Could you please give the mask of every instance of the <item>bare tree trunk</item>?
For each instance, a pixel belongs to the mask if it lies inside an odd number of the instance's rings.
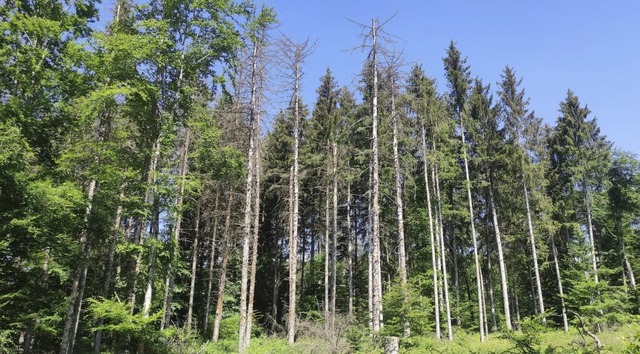
[[[466,149],[467,149],[465,138],[465,134],[462,114],[458,112],[460,123],[460,130],[462,142],[463,156],[465,171],[465,177],[468,200],[468,205],[470,217],[470,224],[473,243],[473,247],[475,268],[479,311],[478,310],[480,335],[481,342],[485,342],[485,333],[483,324],[484,322],[482,292],[481,272],[478,251],[478,245],[475,227],[475,218],[473,208],[473,202],[471,192],[471,183],[469,173],[467,153]]]
[[[199,229],[200,217],[201,202],[200,199],[197,203],[196,213],[195,218],[195,235],[194,239],[192,255],[191,272],[191,276],[188,307],[187,321],[186,326],[188,331],[191,331],[192,327],[193,307],[194,303],[195,289],[196,273],[197,269],[198,255]]]
[[[253,320],[253,310],[255,291],[255,287],[257,264],[258,240],[259,232],[260,210],[260,155],[259,140],[256,147],[255,162],[255,183],[254,210],[253,219],[252,242],[252,253],[250,275],[249,293],[248,296],[246,333],[245,338],[245,346],[247,349],[250,345]]]
[[[330,201],[330,195],[328,183],[325,189],[325,231],[324,246],[325,250],[324,255],[325,256],[324,263],[324,313],[325,323],[329,323],[330,309],[330,277],[329,273],[330,263],[330,213],[329,209]]]
[[[335,330],[336,303],[337,289],[337,251],[338,237],[337,239],[338,231],[338,173],[337,169],[338,161],[338,153],[337,144],[334,140],[332,143],[332,178],[333,182],[332,201],[332,236],[331,259],[331,311],[331,328]]]
[[[503,301],[503,305],[506,327],[508,330],[512,330],[511,313],[510,314],[509,295],[507,281],[507,274],[504,259],[500,228],[499,227],[497,211],[495,204],[495,200],[493,190],[493,182],[490,180],[489,193],[489,200],[492,216],[498,254],[498,258],[502,293]]]
[[[429,225],[429,229],[431,248],[431,254],[433,278],[434,294],[434,311],[435,335],[437,339],[441,339],[440,316],[438,268],[439,261],[436,249],[440,247],[436,245],[436,239],[438,239],[434,232],[434,220],[432,212],[431,195],[428,174],[428,164],[426,138],[426,133],[424,125],[422,123],[421,128],[422,154],[424,167],[424,179],[427,203],[427,208]]]
[[[206,332],[208,328],[209,322],[209,314],[212,292],[213,276],[213,272],[215,260],[215,254],[216,244],[218,229],[218,218],[216,214],[218,212],[220,193],[220,188],[217,188],[216,190],[213,213],[213,220],[214,218],[211,240],[211,245],[209,253],[208,276],[207,290],[205,310],[204,327],[204,331]],[[229,206],[230,206],[232,198],[230,193],[228,194],[230,195]]]
[[[287,339],[290,344],[295,343],[296,322],[297,312],[296,308],[297,298],[296,288],[297,284],[298,231],[299,217],[299,161],[300,123],[299,94],[301,73],[300,66],[302,59],[302,46],[298,45],[295,47],[294,70],[294,93],[293,97],[294,103],[294,132],[293,161],[291,181],[291,197],[290,222],[289,259],[289,306]]]
[[[252,57],[251,92],[250,115],[250,130],[249,145],[247,163],[247,172],[245,196],[245,204],[243,227],[242,257],[239,318],[239,325],[238,352],[242,354],[246,352],[245,339],[247,324],[247,297],[249,277],[249,271],[251,231],[252,201],[254,184],[253,182],[255,166],[255,160],[254,156],[257,151],[256,145],[259,138],[257,132],[259,115],[257,102],[258,76],[257,68],[260,42],[255,40],[254,44]]]
[[[75,275],[72,281],[71,292],[68,303],[68,308],[63,331],[63,335],[60,350],[60,354],[68,354],[73,352],[73,348],[82,305],[85,284],[88,266],[88,261],[90,250],[90,246],[88,240],[88,236],[87,223],[92,210],[94,196],[97,182],[95,179],[90,181],[87,192],[87,205],[85,212],[82,229],[79,241],[80,254],[82,258],[82,263]]]
[[[531,210],[529,200],[529,194],[525,178],[523,172],[523,178],[522,178],[526,209],[528,229],[534,268],[534,274],[535,278],[538,302],[538,306],[541,314],[545,313],[544,301],[542,289],[541,280],[538,261],[537,254],[537,250],[536,243],[533,226],[531,214]],[[542,316],[543,323],[546,322],[544,315]]]
[[[449,341],[453,341],[453,336],[452,321],[450,301],[447,267],[446,260],[446,248],[444,238],[444,228],[442,212],[441,192],[440,191],[439,179],[437,171],[437,162],[432,171],[432,179],[435,186],[437,202],[437,208],[436,229],[439,236],[440,244],[440,259],[443,275],[444,296],[447,322],[447,332]],[[436,152],[435,141],[433,142],[433,151]]]
[[[590,243],[591,253],[592,268],[594,275],[594,280],[596,284],[600,281],[599,280],[597,265],[594,235],[592,221],[592,216],[590,202],[590,196],[587,184],[586,179],[583,179],[583,183],[585,206],[587,217],[587,224]]]
[[[147,186],[145,193],[145,203],[149,205],[153,204],[153,217],[156,217],[157,213],[156,208],[157,204],[155,200],[156,182],[156,174],[158,167],[160,152],[160,145],[162,134],[160,133],[156,139],[154,146],[154,151],[148,171]],[[143,314],[148,315],[151,304],[151,297],[155,266],[155,246],[152,244],[150,252],[150,257],[148,267],[147,281],[143,306]],[[132,315],[135,307],[137,287],[137,279],[141,268],[143,252],[139,252],[134,262],[134,268],[133,283],[129,299]],[[149,224],[153,225],[153,222],[149,223],[149,220],[143,216],[138,225],[135,240],[138,245],[142,245],[151,234],[155,239],[158,229],[153,232],[147,231]]]
[[[396,113],[395,98],[395,74],[394,72],[391,84],[391,115],[393,135],[392,142],[395,179],[395,196],[397,224],[398,250],[398,260],[399,272],[403,296],[403,333],[404,337],[410,337],[410,326],[407,318],[408,304],[407,271],[406,251],[405,246],[404,221],[402,191],[402,179],[400,167],[400,162],[398,142],[399,130],[398,118]],[[434,284],[437,292],[437,280]],[[439,333],[439,324],[437,330]]]
[[[373,275],[373,294],[372,298],[373,306],[373,319],[372,328],[375,333],[379,332],[382,326],[382,293],[381,270],[380,223],[379,191],[380,185],[379,177],[378,124],[378,83],[377,60],[377,20],[373,17],[371,32],[373,42],[371,51],[373,68],[372,129],[372,177],[373,181],[372,186],[372,238],[373,248],[372,261],[373,265],[372,269]]]
[[[169,270],[167,286],[165,294],[165,315],[160,327],[162,330],[169,325],[172,314],[172,302],[174,290],[174,284],[176,269],[180,259],[180,239],[182,216],[180,209],[183,203],[186,180],[186,176],[188,169],[188,157],[190,138],[190,132],[189,128],[185,128],[185,140],[181,154],[182,159],[180,169],[180,184],[177,197],[175,201],[175,209],[177,210],[174,214],[174,223],[172,235],[172,252],[169,266]]]
[[[558,285],[561,304],[561,310],[563,321],[563,327],[565,332],[568,332],[569,327],[568,326],[567,312],[565,303],[564,298],[564,293],[562,284],[562,280],[561,276],[557,249],[555,243],[554,237],[551,237],[552,249],[553,256],[555,267],[557,278]]]
[[[493,330],[497,330],[497,319],[496,314],[495,301],[493,289],[492,274],[492,268],[491,257],[487,257],[487,271],[488,275],[487,280],[489,291],[489,300],[492,324],[491,329]],[[487,242],[488,244],[488,239]]]
[[[122,214],[122,200],[124,197],[124,191],[122,187],[119,195],[118,204],[115,217],[111,242],[109,246],[109,252],[107,262],[105,269],[105,279],[103,284],[102,295],[103,299],[108,297],[111,280],[111,274],[113,270],[115,251],[120,231],[120,226]],[[94,347],[94,354],[99,354],[101,345],[102,334],[102,330],[97,330],[95,336],[93,345]],[[100,317],[97,322],[97,327],[100,328],[104,323],[104,318]]]
[[[231,239],[230,231],[231,217],[231,207],[233,203],[233,193],[230,189],[229,194],[229,198],[226,210],[225,223],[222,244],[222,262],[220,270],[216,307],[212,340],[217,343],[219,336],[219,330],[222,316],[226,279],[226,275],[231,245],[230,239]]]
[[[348,317],[351,321],[354,315],[354,264],[353,259],[354,255],[353,248],[353,242],[354,238],[353,229],[351,222],[351,205],[352,201],[351,190],[351,184],[348,182],[347,189],[347,232],[348,242],[347,240],[348,248]]]

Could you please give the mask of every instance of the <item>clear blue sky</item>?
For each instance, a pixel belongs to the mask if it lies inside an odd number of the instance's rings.
[[[397,45],[403,49],[406,63],[421,63],[428,75],[437,79],[441,92],[446,88],[443,72],[442,58],[450,41],[455,41],[462,54],[467,56],[473,78],[478,76],[495,89],[505,64],[513,67],[523,82],[532,109],[548,123],[554,124],[558,115],[559,102],[565,98],[567,89],[571,89],[592,111],[591,117],[596,117],[601,130],[618,148],[640,154],[640,1],[572,0],[517,1],[513,0],[483,1],[301,0],[265,0],[265,4],[273,6],[279,15],[279,30],[295,40],[317,40],[317,46],[304,68],[306,74],[303,97],[309,106],[313,106],[320,77],[329,66],[341,86],[356,87],[365,52],[348,50],[361,43],[360,28],[346,19],[369,24],[373,16],[382,21],[398,13],[385,27],[387,32],[397,37]]]

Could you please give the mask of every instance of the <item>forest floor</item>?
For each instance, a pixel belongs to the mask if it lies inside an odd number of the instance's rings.
[[[540,329],[525,331],[515,331],[508,334],[493,332],[484,343],[480,342],[479,335],[460,332],[455,334],[454,341],[438,340],[431,337],[421,336],[412,337],[408,339],[401,339],[400,353],[491,353],[495,354],[504,353],[542,353],[546,354],[559,353],[565,354],[574,353],[640,353],[640,323],[633,323],[605,330],[595,334],[601,342],[602,350],[598,352],[593,338],[573,327],[568,333],[560,330]],[[315,354],[336,354],[341,353],[384,354],[382,347],[376,348],[369,340],[365,339],[366,335],[355,336],[361,338],[354,342],[353,335],[335,336],[331,335],[326,337],[302,338],[293,346],[289,346],[285,339],[267,338],[253,338],[248,354],[287,354],[292,353]],[[222,341],[218,343],[206,345],[201,352],[213,354],[235,352],[235,343]]]

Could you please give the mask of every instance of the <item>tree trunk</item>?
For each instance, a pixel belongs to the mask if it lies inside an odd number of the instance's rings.
[[[596,284],[600,281],[599,280],[597,265],[597,259],[596,255],[594,235],[592,221],[592,216],[590,202],[590,196],[587,184],[586,179],[583,179],[583,184],[585,205],[587,220],[587,224],[590,243],[591,253],[591,258],[592,268],[594,275],[594,280]]]
[[[255,293],[255,288],[257,264],[258,241],[260,216],[260,151],[259,144],[257,144],[254,158],[256,159],[255,164],[255,183],[254,210],[253,219],[252,242],[252,252],[249,289],[247,311],[247,319],[245,339],[245,346],[247,349],[250,345],[253,320],[253,309]]]
[[[331,259],[331,307],[330,311],[331,315],[331,328],[335,329],[336,304],[337,288],[337,260],[338,228],[338,174],[337,170],[338,166],[338,153],[337,144],[334,140],[332,143],[332,182],[333,187],[332,194],[332,236]]]
[[[487,279],[489,291],[489,295],[491,318],[492,323],[491,330],[497,330],[497,321],[495,303],[493,288],[492,275],[492,268],[491,257],[487,257],[487,269],[488,277]]]
[[[527,220],[532,256],[533,257],[534,273],[537,293],[538,305],[541,314],[543,314],[543,323],[547,321],[544,316],[545,311],[543,294],[542,290],[541,279],[537,255],[537,250],[536,243],[533,226],[531,214],[531,210],[529,200],[529,194],[524,175],[523,171],[523,178],[522,178],[526,209]]]
[[[218,212],[220,193],[220,188],[217,188],[216,190],[213,213],[213,220],[214,218],[210,249],[209,254],[208,275],[207,290],[205,310],[204,327],[204,331],[206,332],[208,328],[209,322],[209,315],[212,292],[213,276],[213,272],[215,260],[215,254],[216,244],[218,229],[218,218],[216,214]],[[230,198],[229,202],[229,206],[230,206],[232,198],[231,192],[229,192]]]
[[[109,247],[109,251],[105,271],[105,277],[102,292],[102,297],[106,299],[109,295],[109,291],[111,280],[111,274],[113,270],[115,251],[120,232],[120,226],[122,214],[122,200],[124,197],[124,190],[122,185],[118,201],[118,205],[116,212],[112,237]],[[94,354],[99,354],[101,345],[102,334],[102,330],[97,330],[95,336],[93,345],[94,347]],[[104,323],[104,318],[100,317],[97,322],[97,328],[101,327]]]
[[[556,272],[558,285],[561,304],[561,310],[563,321],[563,327],[565,332],[568,332],[569,327],[568,326],[567,312],[564,299],[564,293],[562,284],[562,280],[561,276],[557,249],[555,243],[554,237],[551,237],[552,248],[553,258],[555,266],[555,270]]]
[[[199,226],[200,220],[200,215],[201,203],[202,202],[198,201],[196,210],[194,231],[195,233],[194,241],[193,245],[191,269],[191,276],[188,307],[187,321],[186,326],[188,331],[190,332],[192,328],[193,306],[194,305],[195,287],[196,275],[198,259]]]
[[[181,208],[183,203],[186,180],[186,176],[188,169],[188,158],[190,138],[190,129],[185,127],[185,140],[181,154],[182,159],[180,169],[180,183],[177,197],[175,201],[174,225],[172,234],[172,252],[169,267],[168,282],[166,290],[165,303],[165,316],[160,328],[163,329],[169,325],[172,314],[172,308],[171,304],[173,299],[175,276],[177,265],[180,261],[180,239],[182,216]]]
[[[136,232],[140,234],[136,239],[140,246],[149,238],[156,240],[159,232],[157,225],[157,221],[159,217],[158,201],[155,198],[158,166],[160,154],[160,145],[162,134],[160,133],[156,139],[154,146],[154,153],[148,173],[150,174],[146,193],[146,200],[147,204],[152,206],[152,215],[151,220],[144,218]],[[155,265],[156,247],[154,242],[151,246],[148,264],[147,279],[142,313],[147,317],[150,310],[153,286],[155,272]],[[142,262],[143,253],[139,252],[135,262],[134,277],[131,296],[130,295],[131,313],[132,315],[135,307],[136,289],[137,279]]]
[[[245,338],[247,326],[247,297],[249,277],[249,272],[251,232],[252,200],[254,193],[254,184],[253,180],[255,172],[255,155],[257,152],[257,142],[259,138],[258,129],[259,129],[258,94],[258,56],[262,54],[262,50],[258,50],[261,44],[259,40],[255,40],[253,44],[251,82],[250,124],[250,130],[249,145],[247,163],[247,175],[244,206],[245,205],[243,225],[242,259],[241,268],[240,302],[239,315],[239,321],[238,352],[242,354],[246,352],[246,343]]]
[[[440,186],[437,170],[437,162],[432,171],[432,179],[435,186],[437,202],[437,208],[436,229],[439,236],[440,244],[440,259],[443,275],[443,285],[446,314],[447,324],[447,332],[449,341],[453,341],[453,336],[452,321],[450,301],[447,267],[446,260],[446,248],[444,238],[444,228],[442,212],[442,208]],[[433,151],[436,152],[435,140],[433,146]]]
[[[231,237],[230,233],[231,215],[231,207],[233,204],[233,192],[229,189],[229,198],[226,210],[224,231],[222,243],[222,263],[220,267],[220,271],[218,288],[213,332],[212,341],[217,342],[219,338],[219,330],[222,316],[226,279],[226,275],[231,246],[232,242],[230,242]]]
[[[509,295],[507,281],[507,276],[505,264],[500,230],[498,220],[497,210],[495,204],[495,199],[492,186],[494,181],[490,180],[489,193],[489,200],[492,216],[498,254],[498,258],[502,293],[503,301],[503,305],[506,327],[508,330],[512,330],[511,313],[510,315]]]
[[[348,249],[348,317],[350,321],[354,315],[354,264],[353,259],[354,255],[353,248],[353,243],[354,238],[353,229],[351,222],[351,205],[352,201],[351,190],[351,183],[348,183],[347,188],[347,233],[348,241],[347,239]]]
[[[468,198],[468,205],[470,217],[470,222],[473,245],[474,258],[476,278],[479,312],[478,310],[480,335],[481,342],[485,342],[485,336],[483,322],[484,324],[482,293],[481,271],[478,253],[478,245],[474,219],[473,202],[471,192],[471,183],[469,175],[468,161],[467,156],[465,134],[462,115],[458,112],[460,121],[460,125],[465,172],[466,189]]]
[[[330,289],[330,276],[329,272],[330,264],[330,195],[328,183],[325,189],[325,226],[324,249],[324,313],[325,323],[329,323],[330,313],[330,296],[331,292]]]
[[[380,330],[382,326],[382,292],[381,269],[380,224],[379,190],[380,182],[379,177],[378,124],[378,114],[377,110],[378,100],[377,45],[377,21],[375,17],[372,20],[372,38],[373,42],[372,47],[373,81],[372,116],[372,177],[373,181],[372,186],[372,231],[373,255],[372,253],[373,293],[372,299],[373,305],[373,317],[372,330],[377,334]]]
[[[68,308],[63,331],[63,335],[60,350],[60,354],[68,354],[73,352],[73,348],[82,305],[84,289],[86,281],[90,249],[90,245],[88,241],[88,236],[87,223],[92,210],[94,196],[97,182],[95,179],[90,181],[87,192],[87,205],[84,216],[83,225],[79,241],[79,249],[81,257],[81,264],[72,281],[71,292],[68,303]]]
[[[287,340],[291,344],[295,342],[296,322],[297,312],[296,308],[297,296],[296,290],[297,282],[298,233],[299,215],[299,154],[300,132],[299,88],[300,86],[300,75],[301,47],[297,46],[295,50],[295,55],[294,106],[294,131],[293,162],[291,182],[292,188],[290,218],[290,222],[289,259],[289,303],[288,326]]]
[[[441,339],[440,317],[440,313],[438,269],[438,255],[436,249],[440,247],[436,245],[436,239],[438,239],[434,232],[434,220],[432,212],[431,198],[428,174],[428,164],[426,138],[426,133],[424,125],[422,123],[421,128],[422,154],[424,167],[424,179],[426,195],[429,229],[431,248],[431,254],[433,278],[434,294],[434,311],[435,335],[437,339]]]
[[[400,162],[398,142],[399,130],[395,104],[395,76],[391,83],[391,114],[393,135],[392,142],[395,179],[395,196],[397,224],[398,250],[398,260],[399,272],[403,296],[403,333],[404,337],[410,337],[410,326],[407,318],[408,305],[407,268],[404,228],[403,202],[402,195],[402,178],[400,166]],[[437,280],[434,284],[437,292]]]

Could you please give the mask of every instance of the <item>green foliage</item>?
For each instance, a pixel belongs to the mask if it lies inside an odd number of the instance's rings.
[[[104,320],[104,324],[100,326],[93,326],[92,331],[101,330],[112,336],[113,340],[114,350],[123,350],[137,345],[141,345],[150,348],[161,347],[163,334],[156,329],[157,324],[164,314],[162,310],[147,316],[141,313],[131,314],[131,308],[128,304],[115,300],[100,298],[90,298],[88,308],[89,317],[96,321],[102,317]]]
[[[541,353],[554,353],[554,348],[553,343],[543,348],[542,335],[547,329],[541,323],[541,317],[530,317],[523,319],[520,325],[520,331],[509,331],[502,333],[502,337],[510,341],[514,346],[514,352],[530,354]]]
[[[385,323],[383,329],[384,335],[402,336],[405,317],[409,324],[412,333],[419,336],[424,335],[432,331],[433,327],[433,306],[430,294],[426,289],[431,286],[429,278],[427,274],[409,278],[407,286],[408,300],[405,304],[403,294],[404,290],[401,284],[397,283],[387,289],[384,295],[384,302],[385,306],[383,307]]]

